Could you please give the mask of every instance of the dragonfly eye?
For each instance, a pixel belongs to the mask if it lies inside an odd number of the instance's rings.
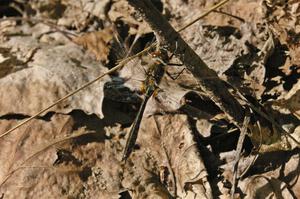
[[[161,56],[161,52],[159,51],[154,51],[156,52],[152,52],[151,54],[153,58],[157,58],[157,57]]]

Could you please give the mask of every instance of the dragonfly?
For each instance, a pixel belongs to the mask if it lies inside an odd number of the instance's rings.
[[[195,115],[203,115],[200,110],[185,103],[184,102],[184,96],[191,91],[200,90],[196,88],[198,85],[192,75],[179,63],[170,63],[175,61],[173,59],[173,54],[169,55],[167,50],[157,45],[156,50],[144,54],[124,67],[118,74],[118,78],[124,79],[124,81],[114,83],[110,82],[109,86],[106,87],[107,92],[106,97],[116,101],[128,103],[132,101],[136,103],[136,97],[129,96],[128,94],[135,96],[134,92],[127,91],[125,93],[123,87],[119,87],[120,84],[131,90],[140,91],[140,87],[142,87],[144,97],[137,112],[136,116],[130,128],[122,156],[122,161],[126,161],[132,152],[134,148],[138,135],[143,116],[147,115],[148,116],[158,113],[177,112],[182,112]],[[122,42],[118,42],[119,51],[124,51],[120,54],[125,56],[129,54]],[[187,84],[187,80],[190,80],[190,86],[185,88],[180,86],[178,82],[180,82],[180,77],[183,77],[185,87]],[[153,107],[152,105],[147,106],[148,102],[151,98],[154,99],[150,102],[155,104]],[[142,82],[140,86],[136,81]],[[121,90],[115,92],[116,88]],[[116,97],[114,93],[118,93]]]
[[[134,146],[137,138],[140,125],[146,106],[148,101],[155,92],[164,74],[164,66],[166,65],[167,57],[167,53],[165,50],[159,49],[154,52],[150,53],[151,57],[152,57],[152,61],[148,66],[148,70],[146,71],[147,75],[147,77],[144,82],[145,87],[145,95],[132,126],[129,133],[124,150],[122,158],[123,161],[127,159],[131,153]]]

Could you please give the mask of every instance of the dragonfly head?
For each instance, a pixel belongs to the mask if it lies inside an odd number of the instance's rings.
[[[153,60],[155,60],[155,64],[159,65],[158,64],[168,65],[166,64],[167,60],[167,52],[165,50],[161,49],[159,50],[157,50],[153,52],[150,54]]]

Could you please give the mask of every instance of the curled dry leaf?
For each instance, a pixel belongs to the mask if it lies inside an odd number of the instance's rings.
[[[260,146],[259,151],[259,152],[263,153],[268,152],[282,150],[291,150],[298,147],[297,143],[296,143],[285,135],[284,135],[279,131],[275,128],[271,129],[270,128],[269,126],[260,126],[258,127],[256,123],[255,125],[249,125],[249,129],[251,130],[251,135],[250,133],[251,140],[256,147]],[[299,132],[296,131],[291,133],[291,137],[292,136],[297,140],[299,140]]]
[[[271,198],[299,198],[300,194],[299,174],[299,149],[295,149],[291,151],[278,151],[259,154],[257,158],[255,158],[255,154],[241,157],[238,171],[238,177],[251,165],[250,169],[248,171],[239,182],[239,186],[241,190],[245,195],[246,198],[265,198],[268,196]],[[228,183],[232,183],[232,170],[234,163],[235,151],[225,153],[221,154],[224,163],[221,167],[225,172],[221,175],[225,178],[218,185],[223,197],[227,192],[229,194]],[[293,197],[290,196],[291,193]]]
[[[252,176],[252,177],[247,180],[249,180],[249,184],[247,186],[245,199],[260,198],[294,198],[292,193],[288,188],[287,184],[279,180],[274,178],[270,178],[263,176]]]
[[[298,79],[298,81],[293,87],[287,94],[283,96],[283,99],[275,101],[272,104],[276,106],[278,106],[282,108],[287,109],[295,116],[299,119],[300,119],[300,82]]]

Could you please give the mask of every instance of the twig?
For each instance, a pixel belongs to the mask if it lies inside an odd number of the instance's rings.
[[[258,151],[259,151],[262,145],[263,138],[262,137],[262,132],[260,123],[257,120],[256,124],[257,123],[259,129],[260,135],[260,140],[259,145],[256,150],[257,152],[253,158],[252,159],[250,163],[244,171],[243,171],[239,177],[241,179],[245,176],[243,175],[247,175],[246,174],[250,169],[252,165],[253,167],[253,165],[257,159],[259,155]],[[251,129],[250,130],[251,132]]]
[[[240,155],[241,153],[244,140],[247,133],[247,128],[250,121],[250,115],[248,110],[245,115],[245,116],[243,124],[238,141],[236,151],[235,162],[234,164],[233,179],[231,191],[231,198],[234,198],[234,195],[236,187],[238,183],[238,176],[237,178],[239,159],[240,161]]]
[[[245,20],[242,18],[229,13],[223,11],[219,11],[215,10],[214,12],[229,16],[230,17],[231,17],[238,20],[243,23],[245,23]]]
[[[184,30],[188,27],[190,26],[202,18],[206,16],[210,13],[214,11],[218,8],[222,6],[228,2],[229,1],[231,0],[224,0],[220,2],[214,6],[209,9],[198,17],[182,27],[183,28],[178,29],[177,32],[180,32]]]

